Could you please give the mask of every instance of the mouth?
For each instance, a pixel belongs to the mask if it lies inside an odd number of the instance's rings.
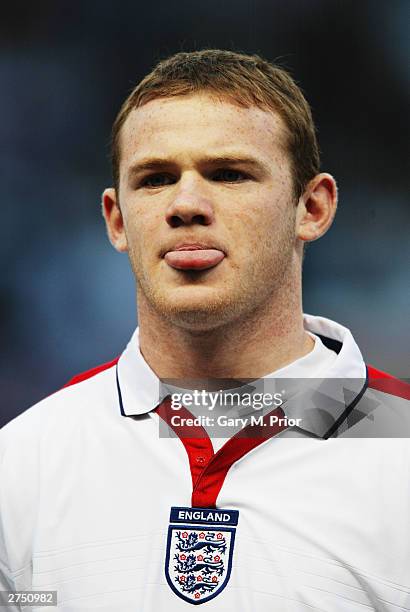
[[[180,244],[165,253],[164,258],[167,264],[171,267],[178,270],[189,270],[198,271],[210,269],[218,265],[225,257],[225,254],[221,249],[210,247],[210,245],[200,244]]]

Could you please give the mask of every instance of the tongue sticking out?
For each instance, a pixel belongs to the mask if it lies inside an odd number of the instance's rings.
[[[176,269],[183,270],[204,270],[216,266],[225,256],[223,252],[215,249],[198,249],[194,250],[180,250],[167,252],[164,257],[167,264]]]

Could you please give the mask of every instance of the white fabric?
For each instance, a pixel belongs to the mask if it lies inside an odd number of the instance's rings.
[[[186,451],[179,439],[158,438],[158,416],[151,411],[158,402],[158,381],[138,351],[136,334],[119,361],[118,370],[123,409],[128,418],[120,413],[115,367],[52,395],[13,420],[0,433],[0,588],[58,590],[59,611],[94,610],[116,612],[180,612],[192,608],[171,591],[164,574],[165,550],[170,506],[189,506],[192,486]],[[313,612],[397,612],[410,609],[410,449],[408,439],[319,439],[326,429],[317,421],[294,439],[287,432],[262,444],[237,462],[228,473],[217,501],[218,507],[239,510],[232,574],[226,589],[203,606],[210,612]],[[365,378],[365,366],[359,350],[348,329],[326,319],[305,315],[307,330],[342,342],[342,348],[322,376]],[[388,399],[386,394],[368,391],[358,405],[363,406],[370,395],[379,407]],[[396,397],[393,411],[409,405]]]

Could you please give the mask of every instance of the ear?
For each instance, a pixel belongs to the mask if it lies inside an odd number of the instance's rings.
[[[113,188],[106,188],[102,195],[102,213],[105,220],[108,237],[111,243],[118,252],[126,252],[128,248],[124,225],[123,216],[118,203],[116,190]]]
[[[298,203],[297,216],[297,237],[304,242],[308,242],[313,241],[323,236],[330,227],[333,221],[337,207],[337,186],[335,180],[330,174],[324,173],[320,173],[313,178],[308,184]]]

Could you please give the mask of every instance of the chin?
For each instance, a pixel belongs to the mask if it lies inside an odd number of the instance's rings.
[[[218,291],[207,288],[201,288],[189,289],[172,291],[168,294],[156,297],[160,299],[151,300],[151,304],[160,316],[164,317],[176,326],[193,331],[208,331],[220,327],[236,318],[235,313],[237,310],[237,302],[233,296],[229,295],[225,292]]]

